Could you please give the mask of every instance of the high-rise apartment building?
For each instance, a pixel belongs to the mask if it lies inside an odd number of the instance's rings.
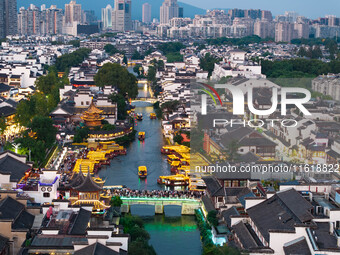
[[[65,4],[65,14],[64,19],[65,24],[72,24],[75,22],[76,22],[81,25],[83,16],[81,8],[81,4],[77,4],[76,1],[72,1],[68,4]]]
[[[84,13],[84,18],[83,23],[88,24],[97,24],[97,20],[98,21],[94,10],[85,10]]]
[[[144,3],[142,7],[142,22],[146,23],[150,23],[151,21],[151,5],[148,3]]]
[[[309,37],[309,25],[304,23],[295,23],[294,26],[295,31],[296,29],[296,34],[297,38],[303,38],[308,39]]]
[[[273,19],[273,17],[271,11],[266,10],[262,10],[261,13],[261,19],[263,20],[272,21]]]
[[[114,9],[112,13],[112,29],[118,31],[127,31],[132,30],[131,8],[131,0],[116,0],[115,2]]]
[[[41,20],[41,13],[40,9],[35,6],[32,3],[27,10],[23,7],[20,8],[18,16],[18,34],[23,35],[33,35],[40,34]]]
[[[265,20],[257,20],[254,24],[254,34],[262,38],[274,38],[275,36],[275,24],[272,22]]]
[[[62,33],[63,21],[63,10],[56,7],[56,5],[51,5],[51,7],[49,8],[42,9],[42,13],[41,15],[42,19],[41,28],[41,33],[44,34],[60,34]]]
[[[278,42],[289,42],[293,39],[299,38],[298,37],[297,32],[294,27],[294,23],[286,22],[277,22],[275,26],[275,41]]]
[[[43,34],[41,35],[50,34],[61,34],[63,25],[62,23],[63,19],[63,12],[61,9],[57,9],[55,5],[53,5],[49,8],[43,5],[40,9],[32,4],[31,4],[29,8],[25,9],[24,7],[20,8],[18,16],[18,34],[23,35],[36,35]]]
[[[160,23],[163,24],[168,24],[171,19],[174,18],[179,17],[179,7],[177,3],[177,0],[165,0],[160,8]]]
[[[103,25],[103,29],[112,29],[112,14],[113,10],[111,5],[109,4],[104,8],[102,8],[102,15],[101,17]]]
[[[262,15],[262,11],[259,9],[249,9],[244,11],[244,16],[252,19],[261,19]]]
[[[17,1],[15,0],[0,0],[0,38],[6,37],[8,35],[13,35],[17,34]]]

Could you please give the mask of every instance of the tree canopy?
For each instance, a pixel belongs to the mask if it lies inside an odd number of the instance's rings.
[[[109,55],[113,55],[120,52],[114,45],[110,44],[106,44],[104,47],[105,52],[109,54]]]
[[[87,48],[81,48],[69,54],[65,54],[57,58],[55,64],[56,70],[59,72],[67,72],[71,67],[76,66],[77,66],[84,61],[85,57],[86,59],[91,51],[91,50]]]
[[[112,102],[116,102],[117,104],[118,109],[117,111],[119,121],[125,119],[127,116],[127,108],[126,99],[120,94],[111,94],[109,97]]]
[[[97,86],[102,87],[109,85],[115,86],[118,90],[121,95],[125,96],[127,92],[129,98],[135,98],[138,94],[138,90],[137,81],[136,77],[132,74],[124,67],[116,63],[105,63],[99,70],[95,76],[94,80]]]
[[[32,119],[36,116],[48,116],[50,112],[54,109],[57,104],[53,97],[48,97],[44,95],[41,93],[35,93],[35,94],[29,97],[28,100],[24,100],[20,101],[17,107],[17,112],[15,116],[15,119],[20,125],[25,126],[29,126],[30,123]]]
[[[200,58],[200,66],[203,70],[208,72],[208,76],[210,77],[214,69],[214,64],[220,62],[221,60],[221,59],[214,56],[209,53],[206,53],[204,57]]]
[[[35,133],[35,136],[38,141],[43,141],[46,145],[46,147],[50,147],[55,142],[57,129],[53,126],[53,122],[51,118],[42,116],[37,116],[35,117],[34,117],[30,125],[29,126],[31,130],[31,131]]]
[[[211,45],[224,45],[224,44],[228,45],[232,45],[241,46],[250,44],[257,43],[272,41],[275,39],[271,38],[262,38],[256,35],[251,35],[253,36],[248,36],[240,38],[231,38],[223,37],[211,39],[207,39],[207,43]]]
[[[186,46],[183,44],[179,42],[169,42],[167,43],[163,43],[158,46],[158,49],[162,51],[165,55],[171,53],[179,53],[182,48],[183,50]]]

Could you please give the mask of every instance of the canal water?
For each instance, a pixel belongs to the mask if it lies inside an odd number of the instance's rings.
[[[200,255],[202,248],[200,240],[200,234],[196,224],[194,216],[181,216],[181,208],[178,206],[164,206],[164,215],[154,215],[154,206],[144,205],[133,205],[131,208],[131,214],[141,216],[145,224],[145,228],[150,235],[150,239],[149,243],[153,246],[157,254],[162,255],[177,255],[181,254],[196,255]]]
[[[145,140],[142,142],[137,139],[129,144],[125,145],[127,149],[127,155],[114,158],[111,162],[110,166],[104,167],[99,172],[99,176],[105,180],[105,186],[118,185],[124,185],[131,189],[152,190],[159,189],[163,189],[165,188],[157,184],[158,177],[162,175],[170,175],[170,167],[166,161],[166,157],[159,152],[164,144],[160,120],[151,120],[149,116],[151,112],[154,112],[152,104],[147,102],[139,101],[131,103],[136,106],[135,113],[143,113],[143,120],[139,121],[135,120],[135,128],[137,132],[136,137],[139,131],[145,131]],[[138,97],[143,98],[150,96],[147,88],[144,84],[140,83],[138,84],[139,92]],[[147,166],[148,174],[146,179],[142,180],[138,177],[138,166]]]
[[[152,190],[159,189],[163,189],[163,187],[157,184],[158,177],[162,175],[170,175],[170,167],[166,161],[166,157],[159,152],[164,144],[160,120],[151,120],[149,117],[150,113],[154,111],[153,106],[146,102],[135,102],[136,107],[134,112],[143,114],[143,121],[135,121],[135,128],[137,131],[136,137],[139,131],[145,131],[145,140],[142,142],[137,139],[129,144],[124,146],[127,148],[127,155],[114,158],[109,166],[102,168],[99,172],[99,176],[105,180],[105,186],[116,185],[125,185],[131,189]],[[148,173],[147,178],[144,180],[139,179],[138,174],[138,167],[143,165],[147,167]]]
[[[143,120],[135,122],[137,132],[142,131],[146,132],[145,142],[141,142],[137,139],[126,146],[128,155],[115,158],[111,161],[111,165],[99,171],[99,176],[106,180],[105,185],[126,185],[128,188],[146,190],[164,189],[165,188],[157,184],[157,180],[160,175],[170,175],[170,167],[166,160],[166,156],[162,155],[159,151],[164,144],[160,120],[150,120],[149,116],[154,110],[152,105],[146,102],[135,102],[135,113],[143,113]],[[164,215],[155,215],[155,211],[154,206],[146,205],[131,205],[131,214],[141,216],[144,222],[146,231],[150,234],[150,239],[149,243],[153,246],[157,254],[162,255],[179,255],[183,254],[194,255],[200,255],[202,248],[200,238],[200,234],[196,224],[194,216],[181,216],[181,206],[164,206]],[[140,180],[137,174],[139,165],[145,165],[148,169],[148,177],[144,180]],[[139,84],[139,97],[148,97],[149,95],[143,84]]]

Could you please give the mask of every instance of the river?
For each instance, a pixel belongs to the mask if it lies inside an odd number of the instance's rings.
[[[166,156],[162,155],[160,152],[161,147],[165,144],[162,134],[161,124],[160,120],[151,120],[148,115],[154,111],[153,106],[145,102],[135,102],[135,113],[143,113],[143,120],[135,122],[135,128],[137,131],[146,131],[146,136],[145,141],[141,142],[137,139],[126,146],[128,155],[115,158],[111,161],[111,165],[99,171],[99,176],[106,180],[105,185],[125,185],[129,188],[133,189],[148,190],[163,189],[165,188],[157,184],[157,180],[160,175],[170,175],[170,167],[166,160]],[[164,215],[155,215],[155,211],[154,206],[144,205],[131,205],[131,214],[141,216],[145,224],[145,228],[151,236],[149,243],[154,247],[157,254],[162,255],[184,254],[197,255],[201,254],[201,247],[200,234],[196,224],[194,216],[181,216],[181,207],[177,206],[164,206]],[[144,180],[140,180],[137,174],[137,170],[139,165],[145,165],[148,169],[148,177]],[[139,84],[139,97],[148,97],[148,91],[144,88],[142,84]]]
[[[181,216],[181,208],[178,206],[164,206],[164,215],[154,215],[154,207],[146,205],[133,205],[131,208],[131,213],[142,217],[146,229],[150,235],[150,239],[149,243],[153,246],[157,254],[162,255],[174,255],[179,254],[200,255],[202,247],[200,240],[200,234],[196,224],[195,217],[193,216]]]
[[[135,121],[135,128],[137,131],[145,131],[145,140],[142,142],[137,139],[126,146],[127,150],[127,155],[114,158],[111,162],[111,165],[99,171],[99,176],[107,181],[104,184],[108,186],[113,185],[125,185],[129,188],[134,189],[150,190],[161,189],[163,188],[157,184],[157,180],[160,175],[170,175],[170,167],[167,162],[165,156],[160,153],[160,150],[164,144],[161,128],[160,120],[152,120],[149,118],[149,114],[154,111],[153,106],[145,102],[136,102],[135,113],[143,113],[143,121]],[[148,177],[144,180],[140,180],[138,176],[138,167],[143,165],[147,166],[148,172]]]

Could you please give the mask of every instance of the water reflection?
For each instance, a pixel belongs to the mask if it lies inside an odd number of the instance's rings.
[[[145,102],[136,102],[136,107],[135,112],[143,113],[143,121],[136,121],[135,125],[136,131],[146,131],[145,139],[142,143],[137,139],[128,145],[124,145],[127,147],[127,155],[115,158],[111,161],[111,165],[104,168],[98,173],[100,177],[106,180],[105,185],[125,185],[129,188],[134,189],[147,189],[151,190],[158,189],[163,189],[163,187],[157,184],[157,180],[160,175],[170,175],[170,168],[166,161],[166,157],[159,152],[164,143],[161,127],[161,124],[159,120],[150,120],[149,116],[154,110],[150,104]],[[143,165],[148,167],[148,177],[144,180],[140,180],[138,176],[138,166]]]
[[[138,215],[142,217],[145,224],[145,228],[149,233],[151,238],[149,242],[155,249],[157,253],[163,255],[186,254],[201,254],[201,249],[200,234],[196,224],[194,216],[181,216],[181,206],[164,206],[164,215],[154,215],[154,206],[148,205],[133,205],[130,212],[134,215]]]

